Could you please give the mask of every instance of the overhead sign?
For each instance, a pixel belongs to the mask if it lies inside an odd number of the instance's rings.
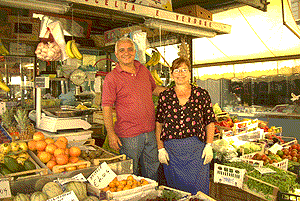
[[[200,28],[205,29],[216,32],[220,34],[229,34],[231,30],[231,25],[215,22],[197,17],[195,17],[165,10],[155,8],[141,5],[128,2],[124,1],[110,0],[69,0],[71,2],[82,4],[108,9],[114,10],[141,16],[141,17],[145,17],[163,20],[175,22],[181,24],[189,25]]]

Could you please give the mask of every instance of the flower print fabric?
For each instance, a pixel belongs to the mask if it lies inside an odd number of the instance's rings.
[[[162,124],[161,140],[164,141],[171,139],[180,139],[194,136],[198,136],[202,142],[206,142],[206,132],[205,127],[210,123],[215,121],[215,115],[213,111],[210,97],[208,93],[205,89],[191,85],[191,94],[189,99],[185,105],[181,106],[177,97],[174,86],[171,88],[164,91],[160,94],[158,104],[157,106],[156,121]]]

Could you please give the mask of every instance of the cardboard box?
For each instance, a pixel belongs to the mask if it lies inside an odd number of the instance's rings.
[[[39,39],[40,24],[40,20],[35,18],[19,16],[14,16],[10,15],[9,17],[8,15],[8,23],[11,23],[11,29],[12,31],[11,38],[15,38],[15,39],[19,38],[21,40],[38,41]]]
[[[174,12],[175,12],[179,13],[196,17],[202,18],[208,20],[212,20],[212,13],[209,11],[203,8],[198,5],[191,5],[187,6],[175,9]]]

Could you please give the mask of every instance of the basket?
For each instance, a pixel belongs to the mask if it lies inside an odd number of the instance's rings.
[[[237,188],[242,188],[243,186],[244,174],[245,176],[246,170],[244,169],[236,168],[223,165],[222,165],[215,163],[214,166],[214,182],[217,183],[221,183],[229,185],[239,187]]]

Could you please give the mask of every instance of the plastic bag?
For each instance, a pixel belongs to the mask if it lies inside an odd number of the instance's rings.
[[[38,45],[36,49],[35,54],[36,54],[38,59],[45,61],[56,61],[61,60],[62,55],[60,46],[56,43],[51,33],[50,34],[50,29],[48,29],[47,34],[49,34],[49,36],[50,37],[41,39],[41,41]]]

